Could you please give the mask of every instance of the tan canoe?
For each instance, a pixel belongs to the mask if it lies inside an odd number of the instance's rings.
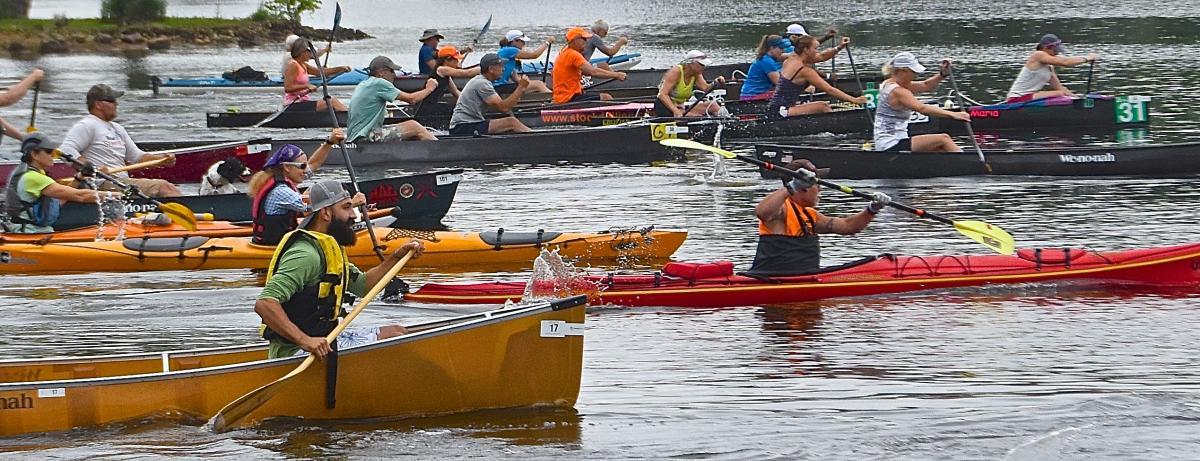
[[[490,409],[535,406],[573,407],[579,393],[582,368],[584,297],[497,310],[413,326],[412,334],[342,351],[339,356],[335,408],[326,408],[326,368],[321,361],[289,381],[277,395],[239,422],[248,426],[270,417],[285,416],[324,420],[415,417]],[[152,354],[0,361],[0,436],[66,430],[174,413],[209,418],[231,401],[297,368],[303,357],[267,360],[264,345]]]

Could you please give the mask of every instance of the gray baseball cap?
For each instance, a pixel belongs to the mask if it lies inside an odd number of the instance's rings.
[[[333,180],[327,180],[316,183],[307,190],[309,196],[311,213],[300,222],[299,227],[306,228],[318,211],[324,208],[335,204],[347,199],[351,198],[351,194],[345,190],[340,182]]]
[[[396,64],[389,58],[385,56],[378,56],[373,58],[368,67],[370,73],[380,69],[387,68],[394,70],[401,70],[400,66]]]
[[[86,101],[89,106],[97,101],[106,100],[110,100],[114,101],[124,95],[124,92],[116,90],[105,84],[98,84],[91,87],[87,93],[86,97]]]

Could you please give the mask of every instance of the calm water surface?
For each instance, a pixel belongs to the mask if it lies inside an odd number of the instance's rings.
[[[721,309],[593,307],[588,320],[583,386],[576,412],[507,411],[391,423],[318,425],[290,419],[218,436],[199,429],[200,421],[156,419],[76,432],[0,439],[0,459],[229,458],[527,458],[948,459],[1191,459],[1200,451],[1200,376],[1194,291],[1118,292],[1051,286],[1021,286]],[[1078,53],[1097,51],[1096,87],[1110,93],[1152,94],[1154,122],[1144,142],[1198,140],[1193,88],[1200,56],[1200,14],[1188,2],[1064,2],[1047,11],[1043,2],[927,2],[812,5],[797,13],[813,28],[831,24],[856,39],[855,57],[864,71],[904,48],[926,57],[954,56],[964,90],[984,101],[1000,97],[1037,35],[1054,30]],[[692,179],[712,171],[712,159],[701,156],[659,165],[578,165],[469,168],[447,223],[459,229],[601,229],[652,224],[692,232],[675,259],[731,259],[745,269],[754,252],[753,204],[776,186],[742,165],[728,165],[745,186],[722,187]],[[258,322],[251,307],[258,290],[244,271],[210,271],[2,278],[0,296],[9,313],[0,325],[0,358],[155,351],[250,342]],[[1112,249],[1195,242],[1200,196],[1195,179],[963,178],[854,182],[856,188],[886,191],[895,199],[957,218],[987,220],[1010,231],[1022,246],[1077,246]],[[705,48],[721,62],[747,61],[757,35],[782,28],[788,21],[773,2],[716,2],[705,11],[682,10],[670,2],[570,2],[550,9],[537,2],[438,2],[347,0],[345,25],[366,29],[379,39],[339,45],[333,61],[360,65],[382,51],[415,68],[416,34],[435,26],[459,42],[493,12],[493,35],[515,27],[537,37],[603,16],[631,38],[649,65],[668,65],[688,48]],[[133,90],[121,102],[122,120],[138,140],[249,137],[253,132],[204,129],[204,111],[271,109],[276,96],[152,97],[145,84],[150,75],[207,75],[248,63],[273,71],[278,50],[231,48],[130,56],[52,56],[36,61],[52,74],[39,108],[39,126],[58,135],[83,113],[82,93],[95,81]],[[861,236],[824,238],[827,265],[877,253],[978,254],[986,250],[947,228],[888,210]],[[440,318],[480,309],[441,305],[375,304],[359,321],[363,324]],[[258,2],[171,2],[174,15],[247,15]],[[33,9],[36,16],[95,14],[94,2],[39,1]],[[830,215],[854,213],[864,204],[827,190],[821,208]],[[524,277],[516,274],[409,274],[413,282]],[[5,77],[27,71],[35,62],[0,60]],[[27,101],[0,112],[20,125],[29,114]],[[1087,71],[1069,70],[1062,75],[1079,90]],[[330,22],[330,7],[311,17],[311,24]]]

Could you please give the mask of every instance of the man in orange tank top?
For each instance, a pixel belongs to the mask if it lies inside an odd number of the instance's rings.
[[[862,211],[849,217],[828,217],[816,210],[819,200],[820,187],[815,180],[827,174],[829,169],[818,169],[807,159],[799,159],[789,163],[785,168],[798,171],[807,170],[815,175],[807,181],[782,175],[783,187],[771,193],[756,206],[755,213],[759,221],[759,238],[755,259],[749,272],[764,275],[792,275],[818,272],[820,268],[820,250],[818,234],[852,235],[866,228],[874,218],[891,200],[889,196],[880,192],[874,193],[872,202]]]
[[[605,93],[599,94],[585,94],[581,82],[583,75],[624,81],[627,73],[612,71],[593,66],[589,62],[581,53],[592,34],[583,28],[570,28],[566,35],[568,47],[561,51],[555,61],[551,76],[553,81],[553,103],[560,104],[570,102],[592,100],[612,100],[611,96]]]

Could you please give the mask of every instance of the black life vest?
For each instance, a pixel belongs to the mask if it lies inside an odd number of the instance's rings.
[[[43,194],[35,201],[22,201],[18,192],[19,183],[21,176],[30,171],[29,163],[21,162],[12,171],[5,189],[5,212],[11,224],[10,232],[24,232],[27,226],[36,226],[41,227],[52,226],[59,217],[61,205],[57,200]]]
[[[299,229],[285,235],[274,253],[267,272],[267,282],[275,274],[278,262],[287,249],[302,239],[310,241],[317,247],[321,260],[322,274],[317,283],[306,286],[286,300],[280,300],[284,311],[290,321],[308,336],[319,337],[326,336],[336,328],[339,318],[346,314],[341,305],[352,298],[345,293],[350,274],[344,249],[333,237],[326,234]],[[262,335],[264,339],[288,341],[270,328],[263,328]]]
[[[754,261],[749,272],[767,275],[794,275],[818,272],[820,268],[820,250],[819,237],[815,229],[819,215],[814,208],[801,208],[789,199],[787,203],[786,213],[787,229],[785,234],[771,234],[764,223],[759,224],[759,238]]]
[[[255,196],[252,205],[252,217],[253,221],[252,242],[261,245],[277,245],[282,239],[285,234],[298,228],[299,213],[289,209],[284,215],[268,215],[265,211],[266,197],[276,187],[286,186],[298,192],[298,188],[289,180],[280,175],[271,178],[267,181]]]

